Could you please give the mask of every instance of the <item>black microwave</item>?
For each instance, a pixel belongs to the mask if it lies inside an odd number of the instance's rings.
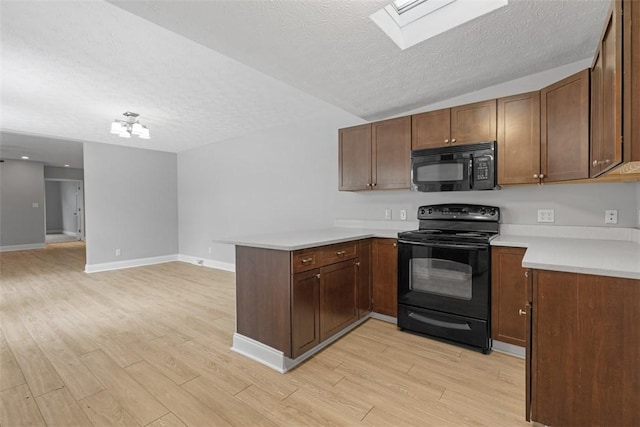
[[[497,185],[497,145],[494,141],[462,145],[455,145],[444,147],[411,151],[411,172],[412,190],[423,192],[455,191],[490,190],[501,188]]]

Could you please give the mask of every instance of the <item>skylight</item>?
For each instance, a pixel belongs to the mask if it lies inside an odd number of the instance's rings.
[[[421,42],[507,5],[509,0],[396,0],[369,17],[403,50]]]

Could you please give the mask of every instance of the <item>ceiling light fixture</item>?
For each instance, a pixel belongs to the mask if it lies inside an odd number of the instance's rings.
[[[148,127],[141,124],[137,119],[139,114],[128,111],[122,114],[126,118],[123,120],[116,119],[111,125],[110,133],[117,134],[119,137],[130,138],[133,134],[142,139],[150,139],[150,135]]]
[[[29,160],[29,156],[21,156],[21,159],[25,160]]]
[[[64,167],[70,167],[70,165],[69,164],[65,164]]]

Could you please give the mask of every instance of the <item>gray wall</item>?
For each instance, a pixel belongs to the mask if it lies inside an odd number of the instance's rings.
[[[44,173],[45,179],[68,180],[75,180],[82,181],[84,173],[83,169],[77,168],[68,168],[60,167],[44,166]]]
[[[493,204],[502,208],[504,223],[537,224],[537,209],[555,209],[556,225],[577,225],[604,226],[604,209],[619,209],[619,226],[637,227],[638,196],[638,183],[551,185],[514,187],[492,192],[418,193],[403,191],[338,192],[338,165],[337,128],[360,124],[362,120],[341,110],[327,108],[332,112],[305,122],[301,122],[178,153],[180,254],[231,263],[235,263],[233,246],[212,241],[240,235],[329,226],[337,219],[357,219],[384,220],[384,209],[392,209],[394,219],[399,218],[399,209],[407,209],[409,220],[415,220],[417,207],[423,204],[451,202],[463,202]],[[539,89],[589,66],[587,60],[505,84],[432,106],[423,107],[422,111]]]
[[[87,264],[90,265],[178,254],[177,210],[177,185],[176,154],[156,151],[130,148],[106,144],[84,143],[84,170]],[[121,256],[115,256],[116,249],[121,249]]]
[[[73,181],[62,181],[60,184],[61,204],[62,218],[62,230],[66,233],[71,233],[75,234],[77,231],[76,206],[76,196],[78,185],[78,183]]]
[[[62,206],[60,182],[58,181],[45,181],[46,217],[46,229],[47,233],[59,233],[63,231]]]
[[[45,192],[43,164],[37,162],[10,160],[0,163],[0,246],[44,244],[45,238]]]

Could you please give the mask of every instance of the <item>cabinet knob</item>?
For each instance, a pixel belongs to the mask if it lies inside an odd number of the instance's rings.
[[[534,174],[533,177],[534,179],[538,179],[539,177],[539,175],[538,174]]]
[[[393,247],[396,248],[397,247],[397,243],[393,243]]]
[[[360,262],[358,261],[359,262],[355,262],[355,265],[359,267],[360,266]]]
[[[375,187],[376,187],[377,183],[373,183],[372,186]]]
[[[592,163],[592,164],[594,167],[598,165],[598,161],[596,160],[595,159]]]
[[[318,279],[320,278],[320,273],[319,273],[314,276]]]
[[[370,183],[368,183],[366,184],[367,188],[369,188],[373,185]]]
[[[544,174],[540,174],[539,177],[541,179],[545,178],[544,177]]]
[[[446,144],[450,143],[449,142],[449,139],[445,139],[444,142]]]
[[[524,275],[527,279],[528,277],[528,271],[529,270],[525,271]]]
[[[454,138],[450,141],[453,143],[457,142],[456,141],[456,139]]]
[[[338,256],[342,256],[346,254],[346,251],[344,250],[340,250],[342,251],[336,251],[336,255]]]
[[[525,310],[519,309],[519,315],[525,315],[527,314]]]
[[[605,159],[604,162],[604,164],[609,164],[611,161],[609,159]]]

